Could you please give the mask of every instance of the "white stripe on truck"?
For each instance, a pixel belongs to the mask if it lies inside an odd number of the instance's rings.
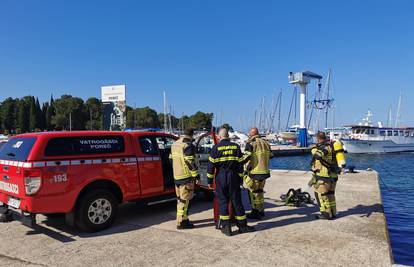
[[[57,160],[51,161],[44,161],[28,162],[5,160],[0,160],[0,165],[13,166],[25,168],[40,167],[68,166],[83,165],[92,165],[92,164],[96,165],[117,163],[138,162],[142,162],[159,161],[161,157],[128,157],[130,158],[124,157],[119,158],[110,158],[88,159],[63,160],[61,161]]]

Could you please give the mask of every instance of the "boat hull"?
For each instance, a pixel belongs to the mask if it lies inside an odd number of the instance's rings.
[[[414,143],[410,143],[398,144],[390,140],[367,140],[341,139],[347,152],[350,153],[362,154],[363,153],[388,153],[409,152],[414,152]]]

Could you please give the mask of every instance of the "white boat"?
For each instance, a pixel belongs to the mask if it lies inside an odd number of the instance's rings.
[[[409,152],[414,152],[414,127],[382,127],[381,123],[374,127],[371,123],[370,117],[372,117],[372,113],[368,112],[364,122],[357,125],[352,125],[348,126],[350,129],[349,137],[341,139],[348,153],[386,153]]]

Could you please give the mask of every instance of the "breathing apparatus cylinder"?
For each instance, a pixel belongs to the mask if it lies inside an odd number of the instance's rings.
[[[344,168],[346,165],[345,155],[344,152],[343,145],[341,141],[338,140],[333,143],[333,147],[335,152],[336,158],[337,163],[339,167]]]

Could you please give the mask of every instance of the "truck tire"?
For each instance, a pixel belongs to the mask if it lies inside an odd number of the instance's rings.
[[[102,189],[97,189],[87,192],[80,200],[76,213],[75,223],[78,228],[86,232],[94,232],[101,231],[111,226],[114,222],[117,214],[118,208],[118,203],[113,193],[108,190]]]

